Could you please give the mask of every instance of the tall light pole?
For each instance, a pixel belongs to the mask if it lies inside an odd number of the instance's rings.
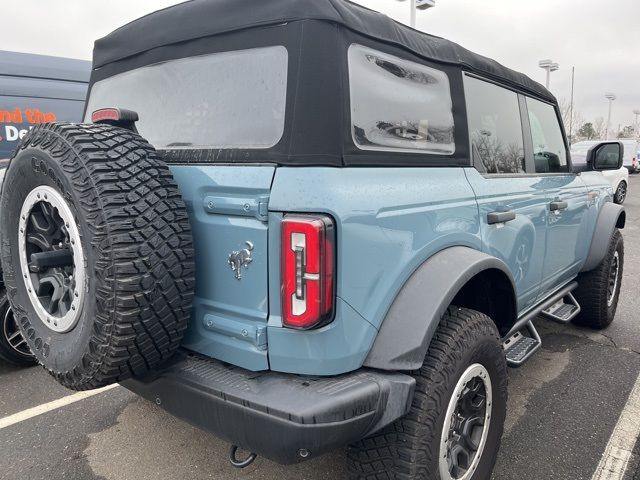
[[[573,139],[573,120],[574,92],[575,70],[575,66],[572,66],[571,92],[570,104],[569,119],[570,126],[569,127],[569,141],[571,146]]]
[[[634,131],[637,137],[640,138],[640,125],[638,122],[638,121],[640,114],[640,109],[636,109],[632,111],[635,116]]]
[[[551,59],[539,60],[539,67],[546,70],[546,88],[549,89],[550,81],[550,73],[559,70],[559,64],[554,62]]]
[[[410,26],[414,29],[416,26],[416,10],[425,10],[435,6],[435,0],[409,0],[410,8]],[[402,2],[407,0],[397,0]]]
[[[606,93],[604,98],[608,99],[609,103],[608,114],[606,128],[606,140],[610,139],[609,138],[609,133],[611,114],[612,106],[612,102],[616,99],[616,95],[612,93]]]

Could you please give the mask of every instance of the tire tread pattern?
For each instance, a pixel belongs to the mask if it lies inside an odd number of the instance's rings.
[[[95,316],[89,347],[76,367],[68,371],[47,370],[62,384],[76,390],[93,389],[147,372],[169,358],[180,344],[190,318],[195,282],[194,252],[187,210],[169,169],[149,143],[136,133],[110,125],[57,123],[37,126],[26,135],[18,151],[33,148],[44,150],[60,164],[73,186],[73,193],[87,220],[88,231],[80,233],[90,237],[90,243],[96,262],[92,270],[95,275],[95,300]]]
[[[347,451],[349,475],[352,480],[397,480],[438,479],[437,468],[433,469],[433,462],[437,465],[439,451],[433,447],[439,443],[438,421],[440,414],[448,405],[448,392],[454,380],[455,368],[462,360],[465,353],[477,347],[479,338],[490,338],[500,343],[498,331],[493,321],[484,314],[468,309],[451,306],[444,315],[432,340],[421,369],[412,373],[417,382],[413,400],[408,414],[375,434],[349,447]],[[496,391],[504,393],[506,402],[506,385],[507,379],[506,362],[503,357],[496,365],[500,377],[491,381],[499,381]],[[497,455],[497,447],[495,452],[485,452],[490,455]],[[430,441],[437,437],[437,442]]]
[[[605,257],[599,266],[592,270],[580,274],[578,278],[578,286],[573,293],[581,308],[580,312],[573,322],[580,325],[596,329],[604,329],[613,321],[617,307],[623,273],[624,259],[624,247],[623,238],[620,231],[616,229],[609,244]],[[617,248],[619,248],[619,254],[620,270],[617,290],[611,307],[608,306],[608,286],[610,266]]]

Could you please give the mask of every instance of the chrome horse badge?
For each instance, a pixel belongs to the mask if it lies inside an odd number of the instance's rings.
[[[252,253],[254,246],[252,242],[246,241],[247,248],[243,249],[239,251],[234,251],[229,255],[228,259],[228,263],[230,267],[235,273],[235,278],[240,281],[242,277],[242,267],[247,268],[252,261]]]

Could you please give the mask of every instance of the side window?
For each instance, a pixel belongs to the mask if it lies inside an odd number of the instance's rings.
[[[474,163],[483,165],[487,173],[523,173],[525,169],[524,147],[518,98],[516,93],[496,85],[465,75],[464,80],[465,95],[472,152]]]
[[[348,51],[352,134],[355,145],[364,150],[395,151],[449,155],[455,152],[453,112],[449,81],[447,73],[353,43]]]
[[[554,106],[528,97],[526,100],[531,130],[535,167],[536,173],[545,173],[564,172],[568,171],[566,147],[564,141],[558,118]]]

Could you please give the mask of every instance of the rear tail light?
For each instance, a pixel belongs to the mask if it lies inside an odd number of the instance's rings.
[[[330,217],[317,215],[287,215],[282,222],[282,287],[283,323],[287,328],[308,329],[325,324],[331,320],[333,315],[335,293],[334,288],[335,236],[334,224]]]

